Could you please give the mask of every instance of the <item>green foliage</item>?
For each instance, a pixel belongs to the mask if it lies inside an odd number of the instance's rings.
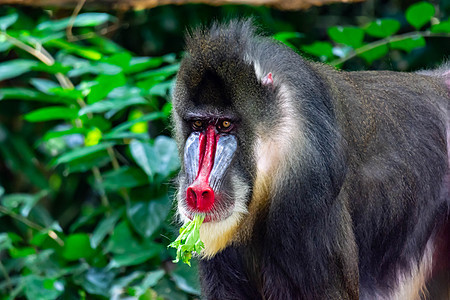
[[[450,31],[450,20],[445,20],[447,21],[443,21],[437,24],[432,25],[431,30],[432,32],[437,33],[449,33]]]
[[[176,263],[181,260],[181,261],[190,266],[191,266],[190,261],[194,252],[199,253],[204,249],[204,244],[200,238],[200,227],[204,220],[204,216],[196,215],[193,220],[185,223],[180,229],[180,233],[176,240],[168,246],[177,249],[177,255],[174,261]]]
[[[412,36],[404,39],[398,40],[394,40],[389,43],[389,46],[393,49],[398,49],[403,50],[407,52],[411,52],[413,50],[417,48],[424,47],[426,43],[426,42],[423,36],[417,35],[416,36]]]
[[[336,66],[340,66],[345,62],[356,56],[360,57],[369,64],[389,54],[391,50],[401,50],[409,53],[409,52],[426,46],[426,42],[425,37],[442,36],[450,37],[450,22],[447,20],[432,25],[428,30],[411,32],[398,35],[394,35],[400,30],[401,25],[400,21],[392,18],[381,18],[359,27],[344,26],[333,26],[328,29],[328,34],[331,40],[335,42],[334,46],[327,42],[315,42],[309,45],[304,45],[300,48],[307,53],[317,57],[322,61],[327,62]],[[405,13],[405,17],[409,23],[418,30],[431,21],[435,14],[435,9],[433,5],[427,2],[420,2],[410,6]],[[381,40],[372,40],[376,38]]]
[[[168,182],[179,170],[178,150],[174,141],[165,135],[170,109],[167,99],[178,67],[176,56],[172,54],[158,57],[139,57],[110,41],[98,45],[97,28],[115,21],[115,17],[105,13],[83,13],[72,19],[52,20],[45,12],[35,19],[20,17],[23,13],[10,8],[6,15],[0,17],[0,50],[3,56],[12,58],[0,63],[0,80],[4,82],[0,90],[0,101],[14,101],[22,105],[21,115],[16,119],[25,128],[41,128],[37,136],[31,135],[34,147],[19,134],[0,126],[0,139],[6,139],[8,143],[0,142],[0,154],[13,171],[24,175],[31,186],[37,187],[41,191],[26,193],[7,193],[0,185],[0,224],[4,230],[0,235],[0,298],[54,299],[71,297],[78,295],[83,298],[187,299],[189,295],[199,295],[196,270],[183,271],[178,267],[170,267],[176,251],[166,249],[173,231],[166,220],[173,218],[170,212],[173,191],[168,187]],[[62,196],[72,200],[64,203],[58,214],[51,210]],[[72,34],[68,37],[65,30],[72,27]],[[160,284],[173,292],[159,289]],[[156,134],[148,135],[150,127]]]
[[[364,31],[357,27],[346,27],[339,26],[335,27],[328,28],[328,33],[331,39],[337,43],[343,44],[355,48],[360,47],[362,44],[364,36]]]
[[[119,30],[126,38],[120,45],[97,33],[117,25],[118,19],[106,13],[82,13],[75,18],[51,19],[56,13],[49,11],[7,8],[2,6],[0,12],[0,165],[0,299],[196,299],[200,294],[197,277],[197,263],[195,259],[190,260],[191,266],[171,263],[178,257],[187,262],[193,250],[200,251],[202,245],[198,238],[198,224],[175,241],[177,250],[188,251],[183,254],[167,247],[176,236],[171,202],[175,193],[170,184],[180,165],[176,144],[168,135],[170,104],[169,95],[178,67],[179,56],[173,53],[151,57],[138,56],[124,48],[134,44],[125,25]],[[324,23],[331,41],[316,41],[301,45],[306,37],[291,25],[307,20],[296,13],[291,15],[292,23],[271,20],[269,11],[262,8],[252,10],[277,31],[274,38],[325,62],[340,66],[349,61],[372,66],[387,56],[390,64],[395,58],[413,54],[427,45],[429,37],[450,37],[450,20],[437,15],[432,4],[421,2],[411,6],[403,17],[396,14],[387,14],[396,18],[380,18],[360,26],[334,26],[341,24],[353,24],[343,17],[338,24]],[[166,7],[132,13],[128,23],[138,28],[135,49],[156,47],[180,43],[186,19]],[[168,27],[178,26],[178,35],[155,33],[156,22]],[[187,7],[187,10],[201,16],[202,6]],[[233,15],[233,7],[223,7],[224,16]],[[157,18],[149,17],[155,10],[162,14]]]
[[[307,53],[319,57],[321,61],[325,61],[333,57],[333,47],[331,43],[327,42],[321,42],[317,41],[309,45],[303,45],[301,49]]]
[[[427,2],[422,1],[424,2],[419,2],[412,5],[406,10],[406,12],[405,16],[407,20],[414,28],[419,29],[431,20],[435,13],[435,9],[433,5]]]
[[[365,30],[366,33],[371,36],[378,38],[385,38],[394,34],[399,30],[401,26],[400,22],[394,19],[391,19],[387,18],[385,19],[379,19],[370,23],[366,25]]]

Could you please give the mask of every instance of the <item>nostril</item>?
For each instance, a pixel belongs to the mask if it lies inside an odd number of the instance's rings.
[[[197,208],[197,196],[193,188],[191,187],[190,186],[187,190],[187,201],[188,205],[195,208],[196,206]]]
[[[214,203],[214,192],[209,185],[202,185],[194,184],[187,188],[186,195],[186,200],[188,205],[192,208],[196,210],[203,211],[207,211],[211,209]]]

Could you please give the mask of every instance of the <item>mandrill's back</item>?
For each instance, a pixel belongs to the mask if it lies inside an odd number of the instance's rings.
[[[341,192],[348,196],[356,239],[359,248],[360,296],[372,298],[374,292],[396,278],[403,287],[397,291],[396,299],[415,299],[411,291],[432,275],[433,269],[442,269],[450,260],[444,256],[450,252],[447,241],[443,241],[444,235],[449,233],[443,220],[450,203],[450,84],[450,71],[431,74],[405,73],[385,71],[341,72],[330,71],[327,67],[316,65],[317,69],[328,83],[345,145],[347,154],[348,170]],[[433,259],[443,259],[437,266]],[[392,266],[399,266],[394,272]],[[425,249],[415,245],[424,245]]]

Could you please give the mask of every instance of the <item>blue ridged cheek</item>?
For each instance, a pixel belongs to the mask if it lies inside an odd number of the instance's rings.
[[[237,147],[237,140],[235,136],[231,135],[221,135],[217,143],[213,169],[212,169],[209,180],[210,187],[215,191],[219,189],[222,181],[228,169],[235,154]]]
[[[199,142],[200,132],[193,132],[186,141],[184,151],[184,164],[186,176],[187,184],[188,186],[192,184],[196,177],[199,169]]]
[[[217,190],[219,188],[223,178],[229,167],[234,157],[237,147],[237,140],[235,136],[231,135],[220,135],[216,147],[214,160],[214,164],[209,177],[209,184],[213,190]],[[193,183],[197,176],[199,168],[199,162],[200,144],[199,139],[201,133],[196,131],[191,134],[186,141],[184,151],[184,165],[187,183],[188,186]]]

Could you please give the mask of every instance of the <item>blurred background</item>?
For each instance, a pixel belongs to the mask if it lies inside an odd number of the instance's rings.
[[[171,137],[170,110],[170,94],[183,51],[183,37],[189,28],[238,17],[252,17],[262,32],[283,42],[308,59],[330,64],[345,70],[379,70],[412,71],[439,67],[450,56],[450,0],[428,1],[384,0],[326,4],[300,10],[248,5],[218,5],[198,4],[147,6],[134,7],[126,1],[29,1],[33,6],[19,5],[13,0],[0,0],[0,299],[200,299],[196,260],[190,266],[172,263],[176,252],[166,246],[177,237],[179,224],[174,213],[174,180],[179,168],[178,149]]]

